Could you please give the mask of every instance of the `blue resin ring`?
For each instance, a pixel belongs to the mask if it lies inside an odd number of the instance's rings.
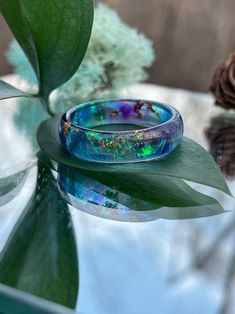
[[[62,117],[59,129],[60,140],[66,150],[76,157],[91,161],[109,163],[119,163],[136,162],[153,159],[157,159],[167,155],[175,149],[179,144],[183,135],[183,122],[181,116],[177,110],[170,106],[151,101],[118,99],[114,100],[97,101],[79,105],[65,113]]]

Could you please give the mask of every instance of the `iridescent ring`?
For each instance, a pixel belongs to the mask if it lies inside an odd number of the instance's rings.
[[[96,162],[111,163],[119,163],[136,162],[161,158],[174,150],[179,145],[183,135],[183,122],[181,116],[177,110],[171,106],[152,101],[119,99],[117,100],[108,100],[91,102],[79,105],[68,111],[62,116],[59,128],[60,141],[67,151],[78,158]]]

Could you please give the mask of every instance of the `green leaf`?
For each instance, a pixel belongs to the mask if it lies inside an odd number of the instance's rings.
[[[58,133],[58,128],[60,117],[55,117],[55,118],[45,121],[40,125],[37,134],[38,143],[42,150],[51,158],[59,163],[78,169],[82,169],[99,172],[132,174],[144,174],[159,175],[169,177],[175,177],[202,184],[213,187],[231,195],[231,193],[221,172],[214,161],[205,149],[190,139],[184,137],[179,147],[173,152],[163,159],[144,162],[135,163],[121,164],[95,163],[76,158],[70,154],[61,146]]]
[[[5,82],[1,80],[0,81],[0,100],[12,98],[19,97],[34,97],[34,96],[18,89]]]
[[[65,0],[67,1],[55,0],[48,1],[42,0],[0,0],[0,10],[18,42],[27,56],[37,76],[39,84],[39,95],[45,99],[49,96],[50,92],[71,78],[78,68],[85,54],[88,44],[90,38],[93,20],[93,0]]]
[[[67,205],[61,198],[58,191],[50,171],[39,165],[39,171],[37,187],[35,194],[24,211],[24,215],[18,223],[0,255],[0,282],[5,284],[55,302],[74,308],[76,303],[78,290],[78,265],[76,248],[71,220]]]
[[[158,218],[172,220],[176,220],[191,219],[207,217],[218,215],[223,213],[228,213],[223,210],[219,203],[215,204],[213,204],[204,206],[182,207],[175,208],[171,207],[163,207],[157,210],[156,214]]]

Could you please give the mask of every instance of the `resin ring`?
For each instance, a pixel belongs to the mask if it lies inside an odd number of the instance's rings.
[[[172,152],[179,144],[183,135],[183,122],[181,116],[178,111],[171,106],[149,101],[139,100],[112,100],[98,101],[82,104],[68,111],[62,116],[59,128],[60,141],[67,151],[76,157],[91,161],[109,163],[115,163],[136,162],[140,161],[160,158]]]

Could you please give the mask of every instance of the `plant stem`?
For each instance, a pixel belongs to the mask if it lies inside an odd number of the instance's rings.
[[[49,100],[50,99],[41,97],[39,98],[42,105],[44,109],[48,114],[49,115],[52,117],[53,117],[57,114],[51,109],[50,105]]]

